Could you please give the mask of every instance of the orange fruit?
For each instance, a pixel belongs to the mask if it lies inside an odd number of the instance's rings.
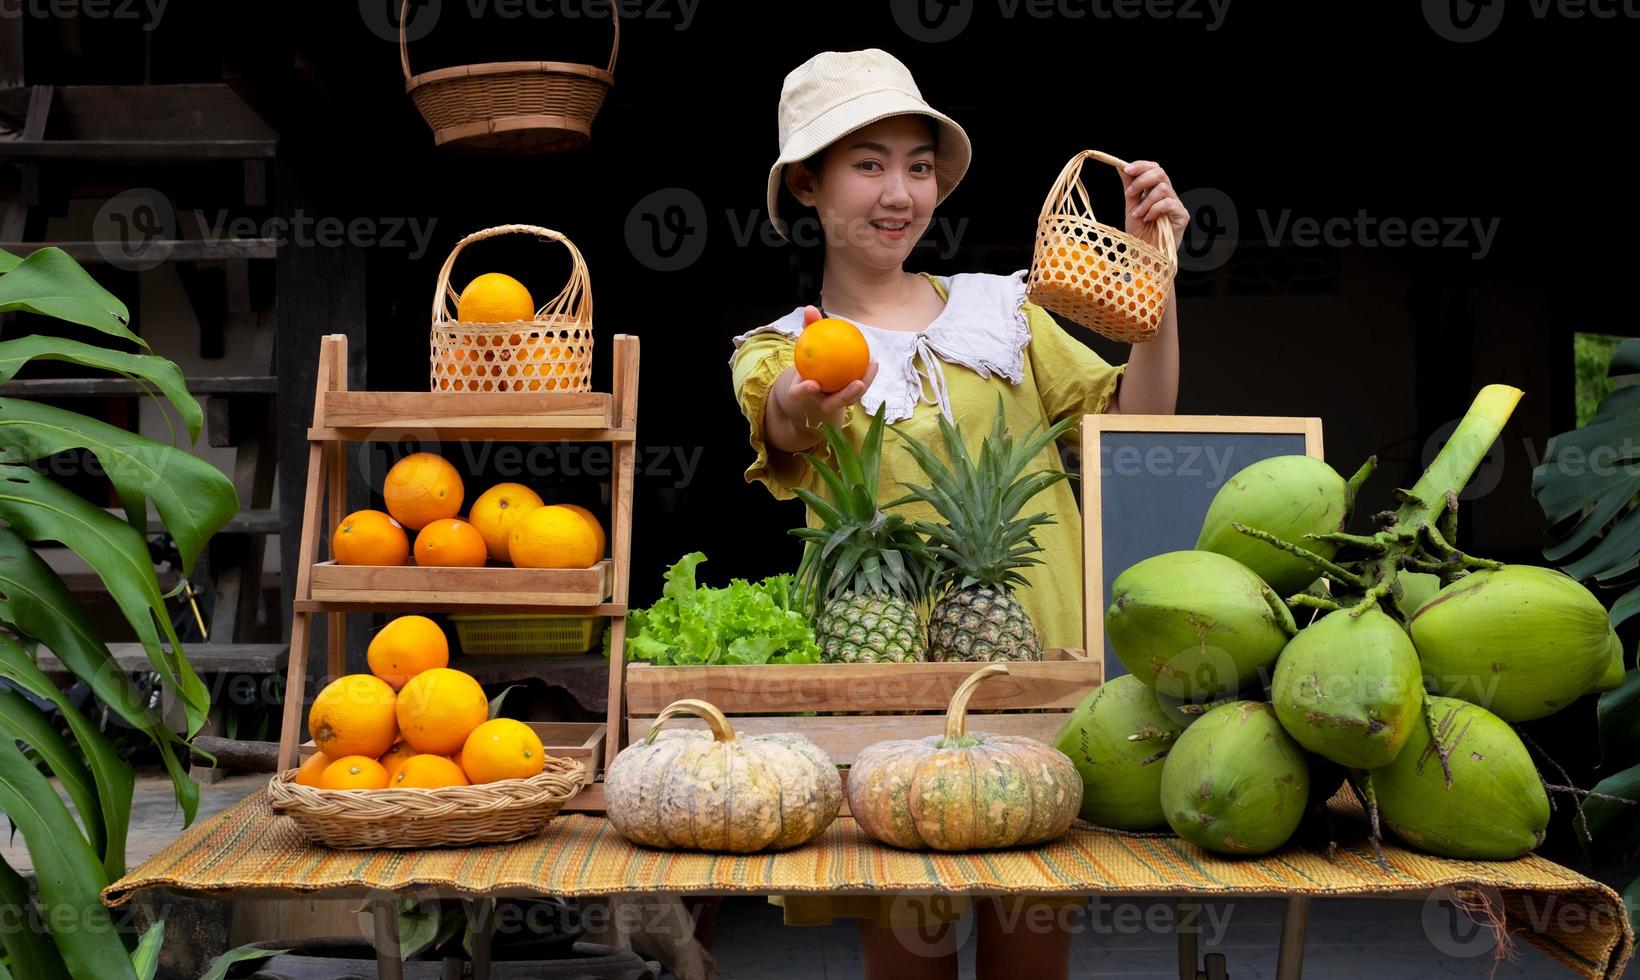
[[[309,714],[309,731],[316,747],[332,759],[355,755],[368,756],[373,760],[391,748],[398,734],[396,718],[396,695],[384,680],[368,674],[352,674],[338,678],[326,686],[315,699]]]
[[[371,640],[367,649],[367,660],[371,673],[385,681],[397,692],[412,676],[425,670],[449,665],[449,648],[447,638],[442,629],[431,619],[418,615],[405,615],[391,620]]]
[[[836,318],[824,318],[807,325],[796,342],[795,367],[802,378],[816,381],[824,392],[835,392],[864,377],[872,357],[865,337],[852,323]]]
[[[461,767],[449,758],[440,755],[420,754],[405,760],[392,777],[391,784],[394,788],[413,788],[434,789],[444,787],[469,785],[469,781]]]
[[[474,278],[462,291],[457,302],[457,319],[462,322],[499,323],[534,320],[535,305],[527,288],[515,278],[502,273],[486,273]]]
[[[336,528],[331,539],[331,556],[337,563],[345,565],[382,565],[393,566],[405,564],[410,552],[408,536],[400,523],[387,514],[374,510],[361,510],[348,515]]]
[[[605,531],[598,519],[591,511],[584,507],[574,504],[559,504],[562,506],[579,514],[588,524],[594,532],[596,543],[595,552],[600,559],[605,556],[607,541]]]
[[[511,719],[499,718],[482,723],[468,737],[460,755],[462,768],[472,783],[483,783],[507,779],[525,778],[542,773],[545,755],[541,739],[525,723]]]
[[[469,674],[449,668],[433,668],[412,677],[400,693],[397,703],[398,726],[407,742],[419,752],[447,756],[462,748],[469,734],[488,719],[489,705],[482,688]]]
[[[509,540],[510,555],[515,566],[538,568],[586,568],[595,564],[602,556],[594,530],[582,516],[564,505],[547,505],[531,511],[516,523]]]
[[[337,759],[326,767],[320,777],[320,788],[331,790],[366,790],[387,788],[389,784],[387,773],[383,766],[374,759],[363,755],[349,755]]]
[[[407,760],[420,754],[405,741],[401,739],[391,748],[378,759],[386,771],[390,781],[397,771]]]
[[[320,778],[324,770],[333,760],[321,752],[315,752],[302,762],[298,770],[295,780],[297,784],[317,788],[321,787]]]
[[[455,517],[460,513],[464,492],[462,480],[453,465],[436,454],[421,452],[411,454],[397,461],[387,473],[382,493],[389,513],[407,528],[417,531],[437,520]]]
[[[456,567],[480,567],[486,564],[488,552],[484,537],[472,524],[457,518],[447,518],[432,522],[418,532],[414,544],[414,553],[417,564],[423,566]]]
[[[484,538],[490,557],[499,562],[510,562],[508,542],[511,531],[519,518],[543,504],[542,498],[534,491],[518,483],[503,483],[490,487],[473,502],[467,518]]]

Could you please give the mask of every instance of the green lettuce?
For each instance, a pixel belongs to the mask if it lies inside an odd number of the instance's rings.
[[[666,571],[662,598],[649,608],[627,612],[626,659],[664,665],[819,663],[820,653],[812,630],[801,612],[792,574],[775,575],[755,584],[736,577],[724,588],[701,587],[696,580],[696,569],[707,557],[698,551],[683,557]]]

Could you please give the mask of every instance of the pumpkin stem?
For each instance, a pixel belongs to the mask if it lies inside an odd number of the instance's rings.
[[[683,699],[671,703],[657,715],[651,728],[644,739],[645,744],[651,744],[660,731],[663,723],[671,717],[681,714],[691,714],[704,719],[717,742],[732,742],[736,737],[728,719],[716,706],[706,701],[697,699]]]
[[[962,682],[954,693],[948,707],[945,727],[944,740],[945,744],[961,744],[966,737],[966,711],[968,702],[980,683],[993,676],[1009,673],[1008,667],[1001,663],[992,663],[974,672]]]

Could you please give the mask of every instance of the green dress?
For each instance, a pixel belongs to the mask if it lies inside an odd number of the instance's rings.
[[[951,416],[972,453],[992,427],[997,397],[1000,393],[1010,430],[1020,436],[1033,425],[1105,412],[1123,373],[1064,331],[1048,312],[1021,298],[1015,310],[1003,306],[978,314],[996,316],[999,336],[1016,331],[1017,383],[996,370],[981,371],[944,360],[938,367]],[[1045,647],[1083,647],[1082,560],[1081,521],[1073,481],[1060,481],[1029,502],[1021,513],[1047,512],[1056,522],[1035,529],[1043,563],[1023,570],[1030,587],[1016,593],[1038,628]],[[775,379],[794,362],[794,343],[788,331],[768,330],[741,336],[731,362],[735,394],[749,426],[748,438],[756,457],[745,473],[746,480],[762,482],[778,499],[794,499],[793,488],[801,486],[825,494],[818,476],[802,457],[767,447],[761,430],[766,402]],[[837,896],[805,894],[770,897],[770,901],[783,907],[787,925],[826,924],[836,917],[862,918],[883,926],[905,927],[960,918],[972,905],[965,896]],[[911,413],[892,425],[943,454],[938,428],[940,384],[919,369],[915,405],[902,398],[899,409]],[[891,434],[885,438],[878,499],[886,501],[904,494],[899,482],[922,482],[925,477]],[[846,411],[844,432],[859,446],[871,421],[868,413],[857,406]],[[877,344],[904,343],[870,327],[865,331],[882,373],[904,367],[884,363]],[[1053,905],[1081,905],[1081,897],[1034,898],[1010,895],[1005,901]],[[1030,469],[1063,469],[1055,446],[1045,447]],[[901,509],[910,518],[937,518],[928,506],[916,502]],[[1080,446],[1080,421],[1063,437],[1067,446]],[[944,281],[924,273],[943,300],[951,295]],[[829,452],[823,443],[810,452],[823,459]],[[808,524],[819,523],[810,512]]]

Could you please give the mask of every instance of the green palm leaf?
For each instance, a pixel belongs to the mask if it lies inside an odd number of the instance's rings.
[[[191,443],[197,441],[203,422],[203,412],[198,402],[187,389],[182,371],[175,363],[163,357],[107,349],[75,340],[42,334],[33,334],[0,343],[0,384],[10,381],[26,363],[36,359],[68,362],[109,371],[131,380],[147,384],[158,390],[174,407],[186,425]]]
[[[177,545],[183,564],[183,574],[188,574],[207,541],[238,509],[237,493],[228,477],[211,464],[187,451],[69,411],[30,401],[0,397],[0,464],[29,462],[72,449],[87,449],[94,454],[118,492],[129,523],[141,533],[147,533],[147,502],[151,499]]]
[[[60,954],[46,933],[34,930],[23,911],[31,908],[32,900],[28,883],[4,859],[0,857],[0,908],[24,914],[23,920],[8,928],[0,929],[0,948],[4,949],[15,975],[30,980],[72,980]]]
[[[161,723],[114,661],[105,644],[89,629],[89,620],[59,576],[12,530],[0,527],[0,620],[13,626],[16,631],[47,646],[69,670],[88,685],[99,700],[127,724],[147,734],[159,748],[187,822],[191,823],[197,810],[198,784],[189,778],[174,749],[182,744],[178,737]],[[114,769],[94,747],[107,744],[76,727],[76,739],[92,753],[93,770],[99,779],[110,838],[110,853],[118,858],[113,868],[123,870],[125,829],[128,821],[131,792],[127,773],[123,793],[111,790],[122,785]],[[37,695],[48,697],[56,690],[14,643],[11,649],[0,645],[0,664],[10,664],[6,676]],[[120,809],[109,812],[110,801],[118,801]],[[66,716],[73,723],[78,713]],[[116,527],[126,526],[114,519]]]
[[[94,569],[145,647],[150,663],[183,702],[190,738],[203,723],[209,707],[209,693],[181,652],[182,647],[172,625],[142,533],[24,466],[0,466],[0,515],[26,541],[56,541],[70,548]],[[161,647],[160,631],[170,643],[169,651]]]
[[[77,799],[76,804],[83,816],[96,813],[103,836],[92,843],[102,851],[104,868],[111,879],[124,874],[126,842],[134,787],[134,773],[132,767],[101,731],[88,720],[41,670],[24,650],[9,638],[0,637],[0,676],[25,691],[53,702],[65,720],[87,762],[93,779],[96,805],[93,809]],[[169,749],[172,736],[157,743],[161,751],[172,764],[172,779],[185,781],[197,799],[197,785],[182,772]],[[128,682],[108,657],[108,668],[129,686]],[[4,618],[4,609],[0,607],[0,618]]]
[[[33,748],[60,782],[81,818],[82,832],[88,844],[101,855],[106,846],[106,833],[96,787],[91,774],[84,763],[41,710],[24,695],[9,687],[0,687],[0,736],[24,742]],[[0,638],[0,643],[10,643],[7,639]]]
[[[128,329],[129,312],[124,303],[97,283],[79,264],[58,247],[41,248],[22,259],[0,249],[0,312],[20,310],[60,319],[92,328],[148,349],[148,343]]]
[[[53,934],[53,939],[71,976],[101,980],[136,980],[131,960],[99,897],[108,882],[104,870],[82,837],[62,831],[73,819],[47,779],[28,761],[10,738],[0,738],[0,807],[21,833],[35,869],[39,908],[46,922],[73,921],[78,928]]]

